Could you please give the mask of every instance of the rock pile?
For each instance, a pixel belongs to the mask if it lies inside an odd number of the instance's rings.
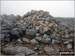
[[[71,30],[67,27],[63,25],[61,25],[55,20],[53,16],[49,15],[50,14],[46,11],[41,10],[39,11],[33,10],[29,12],[22,17],[18,16],[16,17],[12,15],[9,16],[5,15],[1,17],[3,20],[1,20],[1,25],[2,29],[0,30],[2,30],[1,34],[4,34],[4,37],[2,41],[6,41],[4,42],[8,41],[9,42],[14,40],[18,41],[16,40],[20,38],[23,42],[34,44],[37,45],[38,44],[39,46],[40,42],[42,44],[50,44],[48,45],[54,44],[58,44],[58,45],[62,43],[65,45],[66,45],[67,48],[73,48],[73,44],[74,46],[73,41],[74,41],[73,38],[74,40],[74,35],[72,34],[74,34],[73,30]],[[50,49],[53,53],[54,50],[49,48],[49,51],[47,50],[48,48],[49,47],[45,48],[44,48],[46,52],[47,52],[49,53]],[[12,22],[8,24],[7,20],[10,22]],[[5,53],[5,50],[8,48],[2,50],[4,51]],[[22,42],[17,41],[20,43]],[[10,25],[11,24],[13,25]]]
[[[48,12],[40,10],[41,11],[31,10],[33,11],[29,12],[23,16],[24,20],[24,24],[30,24],[27,29],[26,31],[27,31],[27,35],[30,34],[32,34],[36,40],[37,40],[44,43],[45,42],[47,41],[47,43],[50,43],[52,40],[54,44],[54,42],[56,43],[60,43],[66,41],[68,39],[73,39],[74,38],[73,33],[75,32],[72,31],[67,27],[63,25],[58,24],[57,25],[56,20],[52,19],[55,18],[50,15],[49,14]],[[30,33],[29,31],[28,33],[29,30],[33,32]],[[37,35],[38,33],[38,37]],[[34,29],[35,30],[33,30],[33,29]],[[55,40],[56,41],[54,41],[54,40]]]

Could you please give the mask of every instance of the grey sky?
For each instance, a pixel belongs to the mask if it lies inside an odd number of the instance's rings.
[[[26,14],[26,12],[33,10],[42,10],[50,12],[51,15],[55,17],[74,17],[74,1],[1,1],[1,14],[9,14],[7,15],[12,14],[19,15],[17,14],[22,15]]]

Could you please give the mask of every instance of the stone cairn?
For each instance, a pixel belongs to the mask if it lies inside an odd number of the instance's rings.
[[[21,35],[20,36],[19,38],[16,38],[16,41],[20,43],[22,42],[18,39],[23,37],[23,41],[29,43],[38,45],[41,44],[50,44],[48,45],[53,44],[58,44],[58,45],[62,43],[62,44],[66,45],[67,48],[73,48],[74,34],[73,36],[74,32],[67,27],[62,25],[59,25],[61,24],[57,22],[54,18],[54,17],[49,14],[49,12],[41,10],[37,11],[38,10],[32,10],[28,12],[22,17],[19,16],[15,18],[17,19],[15,20],[10,24],[12,25],[8,24],[6,26],[2,21],[1,27],[2,25],[2,31],[3,31],[10,35],[11,34],[7,33],[9,30],[9,32],[13,30],[12,29],[16,28],[21,29],[16,31],[14,29],[15,33],[12,35],[16,35],[18,37],[17,35]],[[6,40],[10,41],[11,37],[11,35],[10,37],[8,36],[4,35],[6,36],[1,40],[4,41],[8,41]],[[17,33],[20,32],[24,31],[25,29],[25,32],[21,34],[22,33]],[[9,37],[10,38],[5,39],[5,37]],[[48,51],[46,48],[49,48],[47,47],[44,49]],[[5,31],[4,29],[3,25],[4,26],[5,26]],[[11,38],[15,39],[15,37],[13,37]],[[6,29],[10,29],[7,31],[6,30]],[[11,21],[13,20],[9,20],[9,22]],[[7,19],[7,16],[6,17]]]

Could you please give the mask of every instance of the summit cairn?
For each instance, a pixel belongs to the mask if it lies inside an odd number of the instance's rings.
[[[3,47],[2,48],[1,46],[3,55],[4,53],[8,55],[9,52],[10,52],[10,47],[9,49],[10,45],[12,48],[15,48],[15,50],[13,49],[11,49],[11,53],[10,53],[12,56],[13,52],[14,54],[16,49],[16,52],[18,52],[16,46],[15,46],[13,47],[14,43],[13,45],[14,40],[17,46],[18,44],[18,47],[21,49],[19,50],[20,52],[15,55],[17,55],[22,54],[23,51],[23,54],[28,54],[27,55],[27,56],[31,56],[29,55],[35,56],[34,53],[38,53],[36,55],[38,56],[38,54],[41,55],[39,54],[43,55],[47,55],[46,54],[50,56],[52,54],[59,54],[59,51],[62,50],[73,50],[74,48],[74,31],[72,30],[68,27],[64,25],[60,24],[61,23],[57,21],[53,16],[49,14],[49,12],[41,10],[37,11],[38,10],[32,10],[28,12],[22,16],[22,17],[18,15],[19,16],[9,15],[3,15],[0,17],[1,19],[0,18],[1,22],[1,34],[4,35],[3,38],[1,36],[2,45]],[[28,49],[24,50],[21,48],[23,46],[19,46],[19,44],[23,44],[24,49],[25,47]],[[32,49],[31,54],[29,54],[25,51],[29,50],[30,53],[30,49],[31,51]],[[3,44],[6,44],[6,48],[5,46],[4,48]],[[7,52],[7,50],[9,50],[8,54]]]

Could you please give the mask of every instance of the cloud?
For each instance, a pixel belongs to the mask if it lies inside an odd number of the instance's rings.
[[[42,10],[50,12],[51,15],[57,17],[74,17],[74,1],[1,1],[1,14],[9,14],[7,15],[12,14],[19,15],[17,14],[22,15],[23,15],[27,13],[28,11],[33,10]]]

